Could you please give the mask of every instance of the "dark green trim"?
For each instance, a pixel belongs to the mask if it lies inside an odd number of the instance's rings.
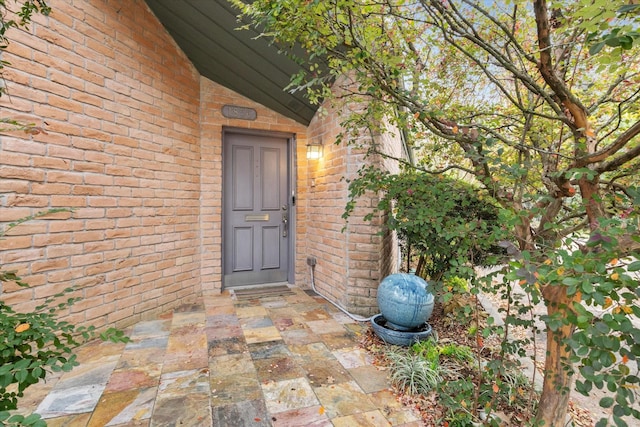
[[[176,42],[189,58],[200,74],[226,87],[298,122],[307,125],[315,114],[317,107],[310,105],[301,92],[291,93],[283,91],[289,82],[290,76],[298,71],[299,67],[294,61],[279,53],[277,48],[264,39],[256,39],[257,33],[249,30],[238,30],[237,11],[225,0],[146,0],[148,5]]]

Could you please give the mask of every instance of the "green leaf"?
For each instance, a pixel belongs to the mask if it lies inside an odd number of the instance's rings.
[[[614,423],[617,427],[628,427],[628,424],[621,418],[619,416],[613,415],[613,419]]]
[[[45,372],[42,368],[38,367],[37,367],[33,369],[32,374],[35,378],[43,378],[45,373]]]
[[[632,272],[639,271],[640,269],[640,261],[634,261],[627,266],[627,271]]]
[[[28,371],[24,370],[20,370],[15,373],[16,380],[17,378],[18,383],[24,383],[26,380],[28,376]]]
[[[25,418],[23,415],[17,414],[13,414],[7,421],[10,423],[18,424],[23,422]]]
[[[616,404],[613,408],[613,415],[614,421],[618,426],[622,425],[626,426],[627,424],[621,419],[619,420],[625,424],[617,424],[619,423],[614,420],[617,418],[621,417],[625,415],[625,411],[623,406]]]
[[[591,55],[595,55],[599,53],[605,45],[605,43],[604,41],[600,41],[600,42],[593,44],[589,49],[589,54]]]
[[[23,423],[29,425],[35,425],[36,423],[37,422],[41,420],[41,416],[38,414],[34,414],[36,413],[28,415],[24,420]]]
[[[593,293],[595,289],[592,283],[588,282],[583,282],[581,288],[584,294],[591,294]]]
[[[606,408],[610,408],[614,403],[614,399],[611,397],[604,397],[602,398],[601,398],[599,403],[601,407]]]
[[[613,37],[609,36],[611,37],[607,37],[604,41],[607,46],[613,47],[617,47],[621,45],[621,38],[619,37]]]
[[[562,281],[563,284],[567,286],[576,286],[582,283],[583,282],[579,279],[572,277],[565,277]]]
[[[622,14],[634,11],[636,9],[640,8],[640,4],[628,4],[620,7],[617,11],[620,14]]]
[[[592,382],[587,380],[583,382],[577,379],[575,385],[576,391],[585,396],[588,396],[590,391],[592,388]]]

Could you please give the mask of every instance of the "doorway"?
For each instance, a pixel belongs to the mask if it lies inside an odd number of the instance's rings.
[[[267,133],[256,133],[240,130],[225,130],[223,138],[223,284],[225,288],[290,281],[292,242],[294,232],[292,210],[295,201],[291,176],[292,136]]]

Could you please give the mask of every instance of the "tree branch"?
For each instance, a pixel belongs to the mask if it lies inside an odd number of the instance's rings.
[[[634,138],[640,134],[640,119],[619,136],[613,143],[596,153],[578,158],[571,167],[578,168],[591,164],[603,161],[616,153],[630,142]],[[595,170],[601,172],[610,171],[640,155],[640,145],[633,148],[617,158],[597,167]]]
[[[588,142],[587,146],[595,146],[595,140],[593,132],[587,119],[587,110],[573,94],[562,80],[559,79],[554,70],[554,66],[551,53],[552,48],[551,37],[551,32],[548,13],[547,4],[546,0],[534,0],[534,9],[538,35],[539,57],[540,59],[538,67],[543,78],[560,101],[572,115],[574,122],[570,126],[574,132],[587,137]]]

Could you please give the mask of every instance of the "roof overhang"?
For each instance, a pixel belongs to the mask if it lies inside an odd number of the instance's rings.
[[[291,76],[300,71],[300,66],[279,51],[279,49],[264,38],[259,38],[257,30],[237,30],[240,25],[237,17],[239,13],[227,0],[145,0],[149,6],[170,34],[192,62],[200,74],[242,95],[302,124],[308,125],[317,110],[316,106],[311,105],[301,91],[293,93],[283,89],[289,84]]]

